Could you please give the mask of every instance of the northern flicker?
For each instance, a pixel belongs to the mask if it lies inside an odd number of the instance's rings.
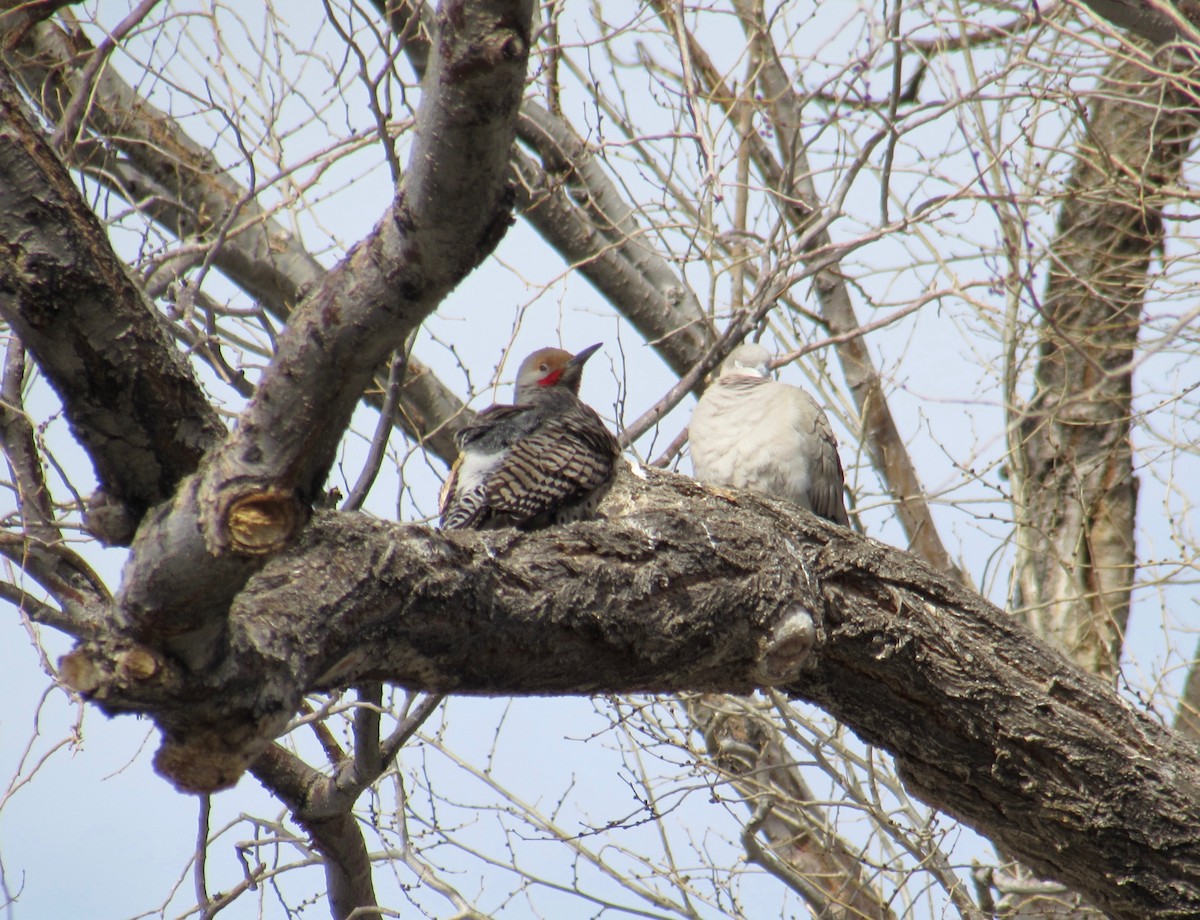
[[[446,529],[488,529],[507,526],[534,528],[591,517],[611,482],[621,447],[595,411],[577,398],[584,363],[599,347],[599,343],[574,354],[555,348],[539,349],[524,360],[517,374],[514,405],[492,405],[455,436],[460,454],[440,494],[441,526]]]
[[[719,378],[706,390],[694,410],[689,427],[689,441],[695,478],[705,482],[757,491],[776,498],[785,499],[833,522],[850,526],[843,498],[844,476],[834,435],[825,414],[808,391],[769,378],[770,353],[758,344],[743,344],[733,350],[723,364]]]

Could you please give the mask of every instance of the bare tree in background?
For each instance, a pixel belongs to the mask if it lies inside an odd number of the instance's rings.
[[[201,802],[196,853],[179,878],[140,878],[139,903],[157,916],[289,916],[317,902],[333,916],[816,916],[820,917],[1195,916],[1200,910],[1198,699],[1184,608],[1195,602],[1196,254],[1189,175],[1198,115],[1192,48],[1200,24],[1159,4],[1033,7],[923,3],[876,10],[685,4],[327,3],[318,10],[146,2],[127,12],[49,2],[0,7],[0,313],[5,323],[0,434],[8,463],[0,593],[56,691],[38,703],[39,729],[13,757],[0,814],[21,797],[55,795],[45,767],[89,732],[88,709],[152,718],[157,773]],[[593,360],[585,390],[637,459],[591,522],[536,533],[440,534],[428,526],[456,430],[502,389],[525,351],[558,341],[575,350],[603,337],[611,374]],[[705,489],[678,475],[690,402],[724,354],[749,335],[778,351],[782,375],[812,388],[837,421],[857,534],[755,497]],[[27,856],[0,838],[0,896],[20,915]],[[559,788],[538,788],[540,743],[569,737]],[[249,773],[270,793],[225,813],[229,787]],[[520,697],[573,696],[535,710]]]

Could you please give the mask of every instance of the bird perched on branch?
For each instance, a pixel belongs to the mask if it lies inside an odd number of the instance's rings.
[[[734,349],[723,363],[719,378],[705,391],[694,411],[688,429],[695,478],[713,484],[753,490],[776,498],[785,499],[838,524],[850,526],[843,498],[844,476],[835,439],[827,417],[811,395],[800,388],[772,380],[769,375],[770,354],[763,346],[746,343]]]
[[[455,436],[460,454],[440,494],[441,526],[446,529],[488,529],[512,526],[530,529],[589,518],[611,483],[621,446],[593,409],[577,398],[584,364],[599,347],[599,343],[574,354],[555,348],[539,349],[524,360],[516,377],[514,405],[492,405]]]

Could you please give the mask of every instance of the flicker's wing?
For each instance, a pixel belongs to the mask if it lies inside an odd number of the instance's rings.
[[[531,412],[528,406],[495,404],[477,414],[473,421],[462,428],[455,434],[455,442],[461,452],[471,447],[481,447],[489,451],[505,448],[531,433],[540,424],[541,416],[535,412]]]
[[[514,524],[523,524],[543,514],[580,500],[605,483],[611,475],[620,450],[616,440],[591,408],[580,402],[572,411],[546,417],[534,432],[517,442],[488,478],[486,485],[486,504],[491,513]]]

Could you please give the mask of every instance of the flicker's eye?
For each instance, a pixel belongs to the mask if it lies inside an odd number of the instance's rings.
[[[539,372],[545,373],[549,371],[549,366],[544,363],[539,366]]]

